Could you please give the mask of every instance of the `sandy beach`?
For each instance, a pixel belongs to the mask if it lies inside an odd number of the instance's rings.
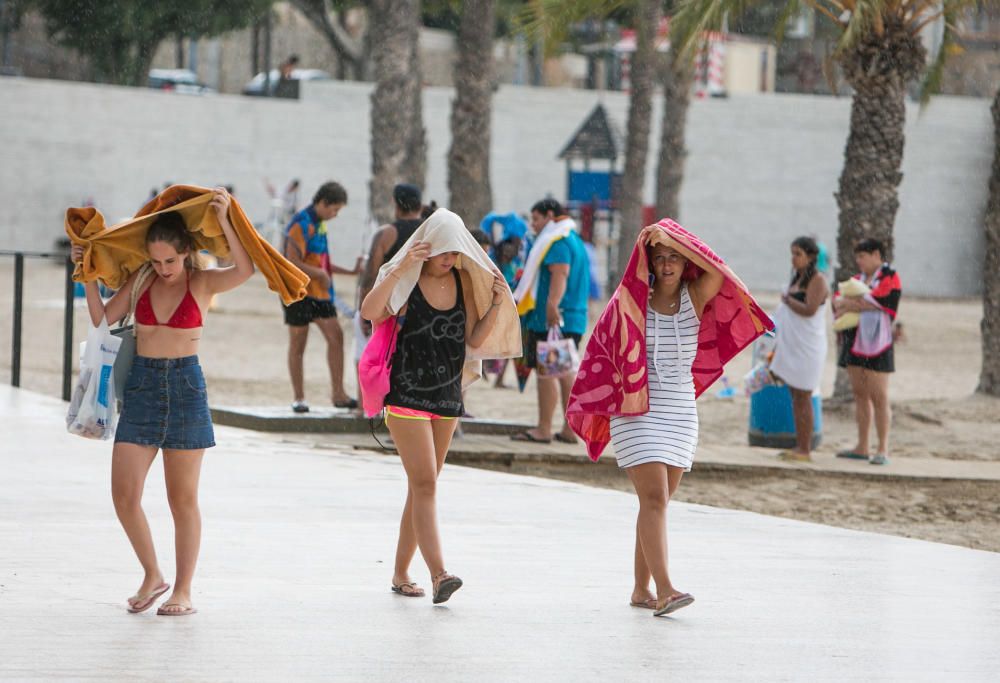
[[[683,500],[1000,551],[1000,482],[880,479],[813,472],[741,475],[699,469],[696,462],[694,471],[687,476],[677,498]],[[982,309],[980,300],[920,300],[906,297],[904,272],[904,296],[899,315],[908,339],[897,347],[897,371],[889,384],[893,407],[892,458],[931,457],[949,460],[1000,461],[1000,400],[974,394],[981,362],[979,327]],[[214,405],[286,405],[292,398],[286,370],[286,334],[279,302],[259,275],[241,288],[220,297],[210,315],[200,353]],[[22,387],[58,397],[61,385],[63,270],[48,262],[26,262]],[[739,384],[751,361],[746,351],[727,366],[726,378],[739,389],[734,398],[718,398],[716,385],[699,400],[701,444],[746,450],[749,403]],[[467,410],[474,416],[534,423],[536,407],[534,385],[530,383],[522,395],[515,388],[493,389],[491,383],[477,382],[467,393]],[[822,453],[853,446],[855,437],[852,406],[824,404]],[[330,405],[329,383],[324,360],[325,344],[315,329],[306,353],[307,398],[313,405]],[[0,262],[0,372],[9,382],[13,281],[11,259]],[[534,471],[530,473],[569,478],[601,486],[628,488],[627,478],[553,468],[552,472]],[[824,396],[831,395],[835,372],[832,334],[823,388]],[[75,314],[75,341],[85,339],[88,321],[81,299]],[[353,300],[354,278],[338,277],[335,283],[344,300]],[[778,304],[776,292],[755,292],[766,311]],[[352,358],[350,321],[343,318],[348,359]],[[351,369],[344,384],[353,393],[355,380]],[[602,305],[596,304],[591,319],[596,319]],[[511,369],[506,384],[516,386]]]

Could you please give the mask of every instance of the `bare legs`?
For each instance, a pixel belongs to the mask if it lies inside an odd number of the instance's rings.
[[[191,585],[200,546],[201,522],[197,496],[203,450],[164,450],[164,469],[168,499],[175,524],[176,576],[173,594],[166,602],[176,602],[188,608],[191,604]],[[144,571],[144,579],[136,595],[148,594],[163,582],[148,522],[141,505],[145,479],[156,454],[157,448],[125,443],[116,443],[113,450],[112,463],[112,494],[116,513]]]
[[[409,568],[418,546],[432,577],[437,576],[445,570],[437,524],[436,507],[436,480],[443,466],[458,420],[421,420],[398,418],[390,415],[387,419],[387,425],[398,449],[408,480],[408,491],[402,515],[393,578],[394,585],[410,581]]]
[[[551,440],[553,435],[552,424],[557,404],[561,400],[562,412],[564,416],[576,373],[572,373],[556,378],[548,378],[538,377],[536,372],[539,418],[538,426],[533,430],[528,430],[531,435],[540,440]],[[562,438],[575,442],[576,438],[569,425],[564,423],[561,433]]]
[[[639,497],[640,507],[637,520],[635,560],[635,584],[631,600],[637,603],[646,601],[654,597],[649,589],[649,578],[654,580],[656,588],[656,599],[659,604],[678,592],[670,582],[667,565],[666,509],[670,499],[678,487],[684,471],[680,468],[658,463],[646,463],[625,469]]]
[[[343,403],[350,399],[343,387],[344,360],[343,353],[343,333],[337,317],[318,319],[314,321],[323,334],[327,344],[327,357],[332,389],[332,398],[334,403]],[[304,401],[304,382],[303,359],[309,332],[309,325],[288,326],[289,334],[288,365],[295,401]]]
[[[176,450],[164,449],[164,470],[168,499],[175,527],[176,576],[172,593],[166,603],[171,605],[165,611],[182,611],[191,606],[191,585],[200,549],[201,531],[201,519],[198,501],[198,489],[204,450]]]
[[[148,522],[141,505],[145,479],[157,452],[157,448],[125,443],[116,443],[113,448],[111,478],[112,497],[118,518],[144,571],[144,578],[135,597],[147,595],[163,582],[163,576],[159,567]]]
[[[294,326],[288,325],[289,334],[288,365],[295,401],[304,401],[303,359],[309,332],[308,325]]]
[[[791,394],[796,436],[796,443],[795,452],[801,455],[810,456],[813,429],[813,421],[812,392],[796,389],[789,386]]]
[[[343,333],[337,317],[319,319],[315,321],[322,332],[327,343],[327,357],[332,389],[332,399],[335,404],[347,402],[350,398],[344,389],[343,381],[344,367],[344,352]]]
[[[873,414],[878,438],[878,448],[876,452],[883,455],[888,455],[891,418],[891,408],[888,395],[889,373],[878,372],[854,366],[848,366],[847,370],[851,383],[855,403],[858,432],[858,440],[854,453],[869,455],[870,430]]]

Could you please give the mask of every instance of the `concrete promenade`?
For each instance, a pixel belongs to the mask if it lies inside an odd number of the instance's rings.
[[[111,443],[88,441],[65,433],[61,401],[0,385],[0,680],[244,681],[331,680],[383,681],[716,680],[995,681],[1000,664],[1000,554],[693,505],[671,505],[672,573],[679,587],[697,596],[694,605],[664,620],[629,606],[635,501],[631,495],[573,484],[451,466],[442,473],[439,510],[448,568],[467,583],[444,607],[388,592],[405,478],[396,458],[354,451],[317,450],[270,435],[219,426],[202,475],[203,547],[193,600],[201,612],[185,619],[126,614],[124,601],[140,581],[139,567],[115,518],[108,489]],[[153,465],[145,503],[168,579],[172,579],[172,534],[160,466]],[[413,574],[425,587],[430,584],[418,555]]]

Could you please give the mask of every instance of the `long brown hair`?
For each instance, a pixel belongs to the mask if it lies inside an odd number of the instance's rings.
[[[171,245],[178,253],[189,252],[185,260],[185,267],[189,269],[199,269],[200,265],[195,244],[192,236],[182,218],[177,212],[171,211],[158,216],[149,227],[144,241],[147,246],[155,242],[164,242]]]

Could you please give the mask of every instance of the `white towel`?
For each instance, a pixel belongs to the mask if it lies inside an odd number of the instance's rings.
[[[518,311],[522,316],[534,309],[537,304],[538,277],[542,262],[553,244],[557,241],[566,237],[575,230],[576,224],[571,218],[565,217],[560,220],[550,221],[539,234],[533,244],[523,271],[522,276],[514,293],[514,298],[518,306]]]
[[[455,268],[467,272],[472,283],[476,311],[466,314],[475,314],[478,321],[492,304],[494,275],[500,272],[472,236],[460,217],[449,210],[441,208],[434,212],[413,234],[390,261],[380,268],[377,282],[381,282],[404,258],[413,243],[422,241],[430,244],[432,256],[447,252],[460,252]],[[466,362],[463,387],[481,376],[481,360],[521,357],[522,349],[520,323],[513,297],[509,292],[502,302],[494,330],[478,349],[466,347]],[[405,305],[420,276],[422,264],[416,263],[398,274],[398,280],[389,299],[388,308],[394,315]]]

